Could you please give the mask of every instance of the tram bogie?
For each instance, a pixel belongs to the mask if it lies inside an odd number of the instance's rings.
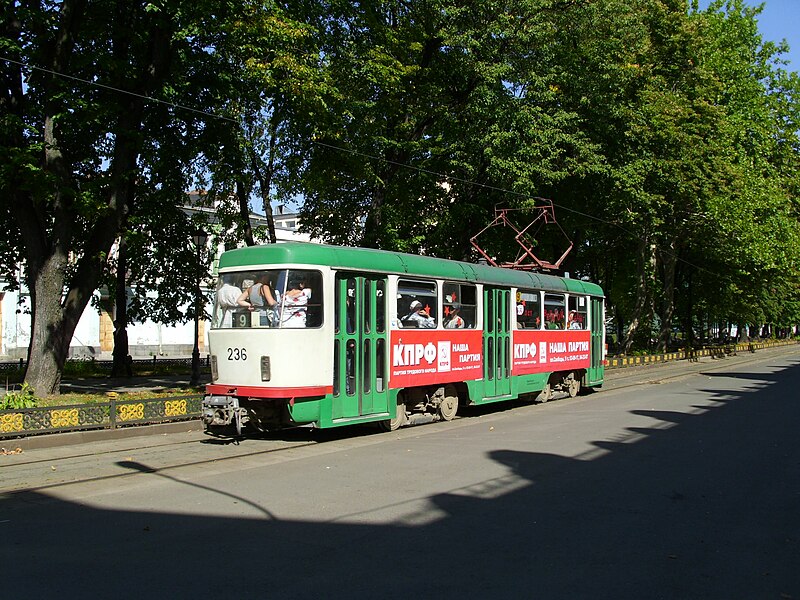
[[[453,420],[461,405],[490,403],[525,397],[546,401],[560,392],[573,397],[583,389],[601,386],[603,381],[604,313],[602,289],[591,283],[545,275],[383,251],[297,243],[239,249],[224,253],[220,260],[218,294],[209,338],[213,378],[203,404],[203,417],[208,433],[263,431],[302,425],[326,428],[373,422],[388,430],[424,422]]]

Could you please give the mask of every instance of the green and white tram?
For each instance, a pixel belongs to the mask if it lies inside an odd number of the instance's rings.
[[[388,429],[437,419],[452,420],[459,405],[489,403],[525,397],[546,401],[558,390],[574,396],[582,389],[602,386],[604,371],[604,296],[601,287],[588,282],[535,273],[394,252],[304,243],[284,243],[231,250],[221,255],[215,307],[209,336],[212,377],[203,402],[203,417],[208,433],[241,433],[245,425],[260,431],[303,425],[325,428],[373,421]]]

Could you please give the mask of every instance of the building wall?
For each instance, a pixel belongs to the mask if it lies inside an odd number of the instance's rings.
[[[186,356],[191,354],[193,348],[194,322],[174,325],[163,325],[149,320],[142,323],[133,323],[128,325],[129,352],[133,357],[154,356]],[[80,320],[70,345],[70,358],[110,359],[113,351],[113,337],[114,329],[112,315],[105,309],[98,310],[90,305],[85,310]],[[31,320],[29,312],[17,309],[26,306],[27,296],[21,299],[17,292],[0,293],[0,359],[11,360],[26,358],[30,341]],[[206,323],[201,320],[199,324],[199,349],[202,354],[207,347]],[[213,307],[208,303],[205,310],[210,314]]]
[[[21,296],[20,291],[3,291],[0,301],[1,309],[2,330],[0,340],[0,357],[13,359],[26,358],[30,337],[30,314],[23,314],[29,309],[26,300],[27,296]]]

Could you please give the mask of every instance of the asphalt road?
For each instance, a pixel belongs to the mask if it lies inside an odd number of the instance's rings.
[[[796,432],[799,421],[800,349],[793,347],[701,363],[639,368],[612,375],[604,392],[542,404],[474,410],[459,420],[376,435],[366,428],[332,431],[299,430],[236,444],[221,444],[197,431],[34,450],[0,458],[0,589],[5,598],[53,597],[180,598],[201,595],[253,598],[641,598],[800,599],[800,446]]]

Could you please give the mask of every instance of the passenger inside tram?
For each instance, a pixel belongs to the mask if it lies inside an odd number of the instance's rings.
[[[409,307],[409,313],[401,319],[402,326],[406,327],[429,328],[435,328],[436,324],[435,319],[429,315],[429,313],[419,300],[413,300]]]
[[[321,292],[314,295],[316,299],[312,302],[312,290],[321,286],[321,273],[314,271],[282,269],[257,272],[227,273],[220,276],[213,314],[212,328],[291,328],[318,327],[322,325],[323,306]]]
[[[286,291],[283,295],[276,291],[272,299],[273,301],[270,305],[276,310],[280,327],[306,327],[306,319],[308,302],[311,297],[312,290],[306,286],[305,276],[298,274],[292,276],[289,280]]]
[[[465,327],[464,319],[460,315],[461,305],[455,302],[445,308],[446,319],[445,328],[452,329]]]
[[[233,317],[238,305],[237,301],[242,292],[240,288],[233,283],[233,278],[228,276],[220,278],[216,295],[215,312],[213,318],[217,326],[228,327],[233,327]]]

